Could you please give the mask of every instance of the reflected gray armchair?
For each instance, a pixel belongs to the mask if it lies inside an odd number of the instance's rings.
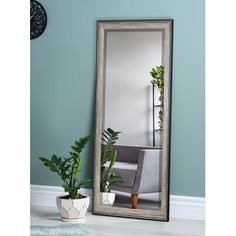
[[[117,151],[117,160],[113,167],[113,172],[118,175],[122,176],[124,181],[122,184],[112,186],[112,190],[115,190],[132,194],[131,195],[131,204],[134,209],[137,207],[138,199],[138,194],[146,193],[150,193],[161,192],[161,150],[154,147],[131,146],[119,145],[114,145],[114,147]],[[109,165],[109,162],[106,164]]]

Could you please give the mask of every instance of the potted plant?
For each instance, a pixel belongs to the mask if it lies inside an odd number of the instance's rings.
[[[150,73],[152,77],[151,82],[158,90],[159,92],[159,99],[161,107],[159,111],[158,117],[159,119],[158,121],[159,125],[159,129],[156,131],[159,133],[160,137],[160,143],[162,146],[162,142],[163,124],[163,110],[164,92],[164,67],[165,66],[161,65],[158,67],[152,68],[151,72]]]
[[[102,140],[104,143],[104,149],[102,153],[101,162],[101,178],[100,183],[101,199],[101,203],[104,205],[108,205],[112,206],[115,200],[115,193],[111,193],[111,189],[112,185],[116,184],[123,183],[123,179],[121,176],[117,175],[114,174],[112,169],[115,163],[117,156],[117,150],[115,150],[113,145],[115,144],[116,140],[118,140],[118,134],[122,132],[116,132],[110,128],[107,129],[102,132]]]
[[[86,179],[79,182],[78,179],[82,166],[82,158],[81,153],[87,143],[91,140],[91,136],[81,137],[79,141],[75,141],[75,145],[71,146],[72,150],[69,154],[71,155],[67,158],[62,158],[54,154],[52,155],[51,160],[43,157],[39,157],[43,164],[47,167],[53,172],[57,173],[60,177],[63,183],[62,186],[64,189],[64,191],[68,193],[68,195],[58,196],[56,200],[58,209],[61,215],[63,221],[70,221],[79,219],[84,217],[87,211],[90,202],[90,198],[79,193],[79,188],[83,185],[91,183],[91,179]]]
[[[159,99],[159,100],[162,104],[164,100],[164,67],[165,66],[161,65],[158,67],[152,68],[151,72],[150,73],[152,77],[151,82],[159,91],[160,92]]]

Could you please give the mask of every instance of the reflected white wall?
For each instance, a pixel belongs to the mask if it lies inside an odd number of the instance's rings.
[[[111,127],[114,130],[123,132],[119,137],[118,144],[152,146],[152,121],[152,87],[150,81],[150,69],[160,65],[162,60],[162,32],[107,32],[106,68],[106,72],[105,76],[106,80],[105,87],[105,114],[104,121],[105,128]]]

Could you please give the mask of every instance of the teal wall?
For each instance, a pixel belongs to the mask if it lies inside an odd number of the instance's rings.
[[[204,66],[204,0],[186,0],[101,0],[97,1],[87,0],[67,0],[47,1],[42,1],[48,15],[48,24],[44,34],[40,37],[31,41],[31,184],[52,185],[60,185],[59,178],[47,170],[38,160],[37,156],[47,156],[53,153],[65,155],[73,141],[80,136],[92,134],[94,129],[95,90],[96,26],[96,20],[113,19],[147,19],[170,18],[174,19],[173,81],[172,94],[171,181],[171,194],[195,196],[205,196],[204,175]],[[93,142],[85,151],[85,161],[82,175],[87,177],[93,175]]]

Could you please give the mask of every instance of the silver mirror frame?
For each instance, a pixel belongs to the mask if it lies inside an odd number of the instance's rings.
[[[166,19],[162,20],[141,20],[119,21],[97,21],[97,66],[96,77],[96,120],[95,143],[94,179],[93,200],[93,214],[114,216],[154,220],[167,221],[169,220],[169,208],[170,162],[170,142],[171,120],[171,90],[172,68],[173,20],[171,19]],[[101,135],[103,130],[104,92],[104,83],[105,63],[106,59],[105,57],[106,33],[109,31],[118,31],[123,30],[162,31],[164,34],[164,43],[163,47],[164,51],[163,60],[163,64],[165,67],[165,73],[164,78],[165,82],[164,91],[164,111],[163,133],[162,178],[162,194],[161,207],[160,211],[154,210],[134,209],[130,209],[119,207],[114,207],[104,206],[100,204],[100,179],[101,145]]]

